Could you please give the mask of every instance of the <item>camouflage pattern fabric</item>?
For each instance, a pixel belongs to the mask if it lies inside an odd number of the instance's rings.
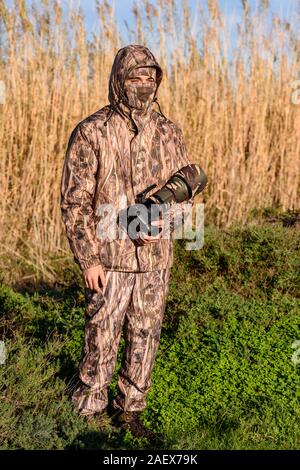
[[[117,231],[115,239],[107,236],[98,228],[107,226],[107,234],[112,224],[113,214],[108,219],[102,209],[106,203],[114,209],[115,214],[126,207],[134,204],[136,195],[153,183],[158,184],[154,191],[161,188],[176,171],[191,163],[188,154],[181,129],[157,110],[157,100],[156,95],[163,76],[162,69],[148,48],[138,45],[130,45],[118,50],[113,64],[109,81],[109,104],[79,122],[71,133],[66,153],[61,182],[61,206],[62,216],[70,246],[75,260],[82,270],[101,264],[106,271],[146,272],[169,268],[173,265],[173,231],[169,238],[163,238],[156,243],[139,246],[126,234],[120,238]],[[124,86],[126,78],[135,74],[140,69],[156,78],[155,92],[152,81],[139,87]],[[130,107],[130,104],[141,105],[141,108]]]
[[[76,410],[83,414],[88,414],[103,410],[108,403],[107,390],[114,372],[121,333],[124,326],[125,348],[118,380],[118,393],[113,402],[114,407],[129,411],[144,410],[151,381],[151,375],[158,347],[169,282],[170,269],[173,264],[173,237],[160,239],[157,243],[137,246],[124,230],[120,236],[111,237],[111,229],[116,216],[127,207],[135,204],[137,194],[155,182],[153,193],[165,185],[172,175],[183,167],[191,164],[180,128],[162,114],[157,101],[156,95],[164,73],[152,53],[145,46],[131,45],[118,50],[112,68],[109,83],[109,105],[103,107],[77,124],[71,134],[67,147],[61,182],[61,209],[68,239],[75,260],[82,270],[101,264],[106,273],[106,286],[98,293],[85,287],[86,300],[84,346],[79,368],[80,383],[72,395],[72,400]],[[151,78],[145,83],[125,83],[126,78],[132,77],[143,74]],[[108,218],[103,209],[108,208]]]
[[[101,292],[97,293],[86,288],[87,307],[85,313],[85,328],[84,349],[79,368],[81,382],[72,395],[72,400],[76,411],[82,414],[89,414],[103,410],[108,404],[107,388],[111,381],[114,372],[122,329],[124,325],[125,348],[118,380],[118,394],[113,401],[113,407],[130,411],[143,410],[146,406],[146,399],[151,383],[151,375],[158,347],[169,282],[170,270],[165,269],[140,273],[111,271],[107,272],[107,285]]]
[[[173,175],[171,179],[158,191],[153,194],[150,199],[154,200],[157,199],[160,203],[171,204],[178,202],[183,202],[191,197],[192,198],[205,187],[207,181],[206,176],[198,164],[191,164],[184,167]]]

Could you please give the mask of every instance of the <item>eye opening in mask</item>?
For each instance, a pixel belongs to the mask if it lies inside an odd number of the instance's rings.
[[[157,83],[157,68],[154,66],[139,65],[135,65],[128,69],[126,76],[124,78],[123,84],[122,84],[124,88],[126,80],[129,78],[136,78],[140,76],[141,76],[141,74],[134,74],[133,77],[130,77],[133,71],[137,70],[141,68],[143,69],[150,68],[155,70],[155,77],[151,77],[154,79],[148,82],[151,83]],[[143,73],[142,75],[145,76]]]

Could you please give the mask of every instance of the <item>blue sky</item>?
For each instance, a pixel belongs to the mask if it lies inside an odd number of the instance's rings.
[[[300,13],[300,0],[269,0],[271,10],[282,18],[293,19],[296,21],[296,12]],[[115,5],[116,19],[120,28],[125,31],[124,20],[132,27],[133,19],[131,11],[132,7],[135,3],[142,4],[141,0],[107,0]],[[96,20],[95,0],[60,0],[61,4],[66,8],[76,8],[77,4],[83,8],[86,18],[86,25],[89,32],[91,32],[94,28]],[[241,0],[219,0],[219,4],[223,12],[228,20],[238,21],[242,12],[242,4]],[[205,5],[207,0],[188,0],[190,6],[192,10],[196,9],[197,5]],[[257,10],[260,0],[247,0],[252,10]],[[3,0],[9,6],[13,5],[13,0]],[[25,4],[30,4],[34,0],[25,0]],[[151,0],[150,2],[155,4],[157,0]]]
[[[236,26],[243,14],[242,0],[219,0],[219,4],[225,17],[228,30],[228,53],[230,57],[236,44],[237,34]],[[122,47],[131,42],[126,34],[125,20],[131,29],[134,24],[132,12],[132,7],[136,4],[143,6],[142,0],[108,0],[110,4],[114,4],[115,15],[118,26],[118,30],[123,33],[124,43],[120,46]],[[269,0],[270,10],[282,19],[288,19],[299,31],[300,0]],[[85,14],[87,31],[89,32],[88,37],[92,31],[94,31],[97,24],[97,19],[94,0],[61,0],[65,6],[72,4],[76,5],[80,4]],[[188,0],[191,10],[195,12],[198,6],[203,6],[207,5],[207,0]],[[261,0],[248,0],[251,10],[254,11],[258,9]],[[155,45],[147,42],[147,46],[157,55],[158,51]],[[150,3],[156,4],[156,0],[150,0]],[[172,42],[166,46],[172,47]],[[180,4],[180,0],[174,0]],[[194,14],[193,18],[197,18]]]
[[[291,19],[295,18],[296,12],[300,13],[300,0],[269,0],[271,10],[282,18]],[[133,25],[133,20],[131,10],[135,2],[139,4],[139,0],[114,0],[116,16],[116,19],[120,27],[125,30],[124,25],[124,20],[126,20],[129,25]],[[219,0],[219,4],[227,19],[234,22],[238,21],[241,16],[242,10],[241,0]],[[76,0],[79,1],[86,15],[86,24],[89,31],[93,30],[95,18],[95,4],[94,0]],[[189,3],[192,10],[195,10],[198,4],[205,5],[207,0],[189,0]],[[259,0],[248,0],[252,10],[256,10],[259,4]],[[69,0],[64,0],[64,4],[70,4]],[[151,1],[155,4],[155,0]]]
[[[126,29],[124,21],[126,21],[131,29],[134,24],[132,12],[132,7],[136,4],[143,4],[141,0],[108,0],[109,4],[114,4],[115,15],[118,26],[118,30],[122,32],[125,42],[122,46],[128,44],[126,33]],[[299,30],[300,0],[269,0],[270,10],[283,19],[287,19]],[[230,31],[230,45],[229,49],[231,49],[235,42],[236,34],[235,26],[240,19],[243,11],[241,0],[219,0],[219,4],[226,18],[226,22]],[[91,32],[96,30],[97,18],[95,4],[95,0],[60,0],[64,10],[68,8],[75,9],[80,5],[84,11],[86,27],[88,32],[88,36],[90,39]],[[208,0],[188,0],[191,10],[196,11],[198,5],[205,6]],[[251,10],[257,10],[261,0],[248,0]],[[8,6],[12,5],[13,0],[4,0]],[[39,0],[25,0],[26,5]],[[156,0],[150,0],[150,3],[156,4]],[[147,44],[151,49],[153,44]],[[180,0],[174,0],[180,4]],[[48,2],[51,4],[51,0]]]

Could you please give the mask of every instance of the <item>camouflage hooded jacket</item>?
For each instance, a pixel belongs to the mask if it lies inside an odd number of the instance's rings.
[[[119,50],[115,58],[109,81],[109,104],[100,109],[77,124],[70,137],[66,153],[61,182],[61,206],[62,216],[70,246],[75,260],[82,270],[101,264],[104,270],[143,272],[166,268],[173,266],[173,231],[170,238],[161,238],[158,242],[139,246],[127,236],[111,238],[103,236],[98,237],[97,225],[101,218],[98,208],[104,204],[109,204],[114,207],[116,214],[122,208],[121,197],[126,198],[127,206],[135,203],[135,196],[149,185],[156,183],[155,191],[165,184],[168,178],[182,167],[190,163],[182,133],[178,126],[155,109],[157,91],[162,80],[163,72],[152,53],[145,46],[131,45]],[[143,122],[123,102],[124,84],[127,74],[137,67],[155,67],[157,85],[153,100]]]

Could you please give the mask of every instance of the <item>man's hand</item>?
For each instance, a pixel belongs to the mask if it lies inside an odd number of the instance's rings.
[[[156,243],[161,239],[163,232],[163,230],[161,230],[159,234],[157,236],[153,236],[147,235],[146,234],[142,232],[139,236],[135,241],[139,246],[147,245],[152,243]],[[153,221],[151,225],[156,226],[163,228],[163,219],[160,219],[156,221]]]
[[[102,265],[97,265],[83,271],[83,274],[85,282],[86,287],[97,292],[101,292],[101,288],[99,286],[99,276],[101,281],[101,286],[103,289],[106,285],[106,278],[105,273],[102,267]]]

